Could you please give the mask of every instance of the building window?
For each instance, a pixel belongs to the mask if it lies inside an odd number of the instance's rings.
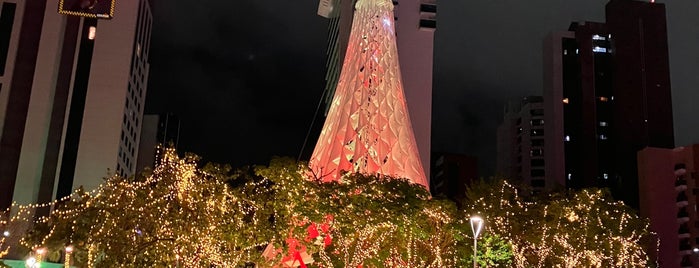
[[[534,129],[532,130],[531,131],[531,136],[543,136],[544,134],[544,130],[542,129]]]
[[[600,121],[599,124],[599,126],[604,127],[608,126],[608,123],[604,121]]]
[[[538,179],[536,180],[532,180],[531,182],[531,186],[533,187],[537,187],[541,188],[545,187],[545,180]]]
[[[544,146],[544,140],[542,139],[532,139],[531,142],[531,146],[536,147]]]
[[[539,167],[544,166],[545,162],[544,159],[533,159],[529,162],[531,162],[531,166],[534,167]]]
[[[600,140],[607,140],[607,136],[603,134],[600,134],[599,137]]]
[[[545,171],[541,169],[534,169],[530,171],[531,176],[534,177],[544,177],[545,175]]]
[[[532,116],[543,116],[544,114],[544,110],[542,109],[533,109],[529,111]]]
[[[543,149],[538,148],[540,149],[532,149],[530,152],[530,156],[543,156]]]
[[[599,99],[601,102],[608,102],[609,99],[608,98],[604,96],[600,96]]]
[[[542,119],[533,119],[535,120],[530,120],[530,125],[533,126],[539,126],[544,125],[544,120]]]
[[[568,173],[567,175],[567,179],[570,180],[572,180],[572,173]]]
[[[564,141],[568,142],[571,141],[571,137],[568,135],[567,134],[564,138]]]
[[[606,53],[607,51],[607,49],[603,47],[596,46],[593,48],[593,52],[600,53]]]
[[[602,175],[603,179],[605,179],[605,180],[609,179],[609,177],[608,173],[603,173],[603,177]]]

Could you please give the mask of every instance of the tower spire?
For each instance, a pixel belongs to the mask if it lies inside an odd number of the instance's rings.
[[[428,183],[421,164],[409,116],[402,83],[397,51],[393,9],[393,3],[388,0],[359,0],[356,4],[350,38],[341,73],[339,82],[324,125],[309,164],[312,170],[325,181],[337,180],[342,172],[374,173],[406,178],[412,182],[428,187]]]

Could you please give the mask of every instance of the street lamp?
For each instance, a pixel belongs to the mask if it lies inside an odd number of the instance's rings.
[[[471,228],[473,233],[474,245],[473,250],[474,248],[473,256],[474,260],[473,261],[473,267],[476,268],[477,266],[477,239],[479,235],[481,232],[483,225],[484,222],[482,218],[478,216],[472,216],[470,219]]]

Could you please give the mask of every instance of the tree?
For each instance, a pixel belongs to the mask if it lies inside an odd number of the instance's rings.
[[[467,193],[467,197],[472,205],[469,209],[472,213],[479,213],[487,219],[486,231],[502,237],[511,244],[515,258],[514,266],[521,267],[617,267],[621,266],[644,267],[648,260],[642,241],[648,237],[648,221],[635,215],[634,211],[620,202],[613,201],[608,191],[600,189],[587,189],[550,194],[526,199],[518,195],[516,188],[503,180],[494,180],[490,182],[483,181],[472,186]]]
[[[62,253],[67,244],[73,246],[72,260],[81,267],[109,267],[113,266],[136,267],[162,266],[199,267],[237,267],[252,263],[260,267],[290,267],[311,265],[317,267],[457,267],[465,260],[457,254],[464,245],[463,222],[453,203],[431,199],[425,189],[406,180],[377,175],[345,174],[339,182],[324,183],[310,175],[306,166],[285,158],[273,159],[269,166],[232,171],[228,166],[210,164],[199,168],[198,157],[190,155],[181,158],[172,150],[166,150],[162,163],[150,173],[134,178],[111,177],[95,191],[88,192],[78,189],[68,198],[57,203],[50,215],[37,223],[23,242],[29,248],[47,248],[50,254]]]

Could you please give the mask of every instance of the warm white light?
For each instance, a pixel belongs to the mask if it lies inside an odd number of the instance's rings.
[[[74,249],[73,246],[68,246],[65,248],[65,252],[68,253],[72,253]]]
[[[9,237],[10,236],[10,232],[8,231],[4,231],[3,234],[4,237]]]
[[[90,40],[94,40],[96,36],[96,27],[94,26],[90,26],[88,34],[88,39]]]
[[[32,257],[29,257],[25,262],[25,266],[29,268],[31,268],[38,267],[38,264],[36,258]]]
[[[46,248],[40,248],[36,250],[36,253],[40,255],[42,255],[46,253]]]
[[[474,238],[477,238],[481,232],[483,226],[483,222],[484,222],[482,218],[478,216],[473,216],[470,218],[471,228],[472,226],[472,231],[474,235]]]
[[[693,248],[693,252],[695,253],[699,253],[699,248]]]
[[[563,101],[564,104],[568,104],[569,102],[569,98],[564,98]]]

